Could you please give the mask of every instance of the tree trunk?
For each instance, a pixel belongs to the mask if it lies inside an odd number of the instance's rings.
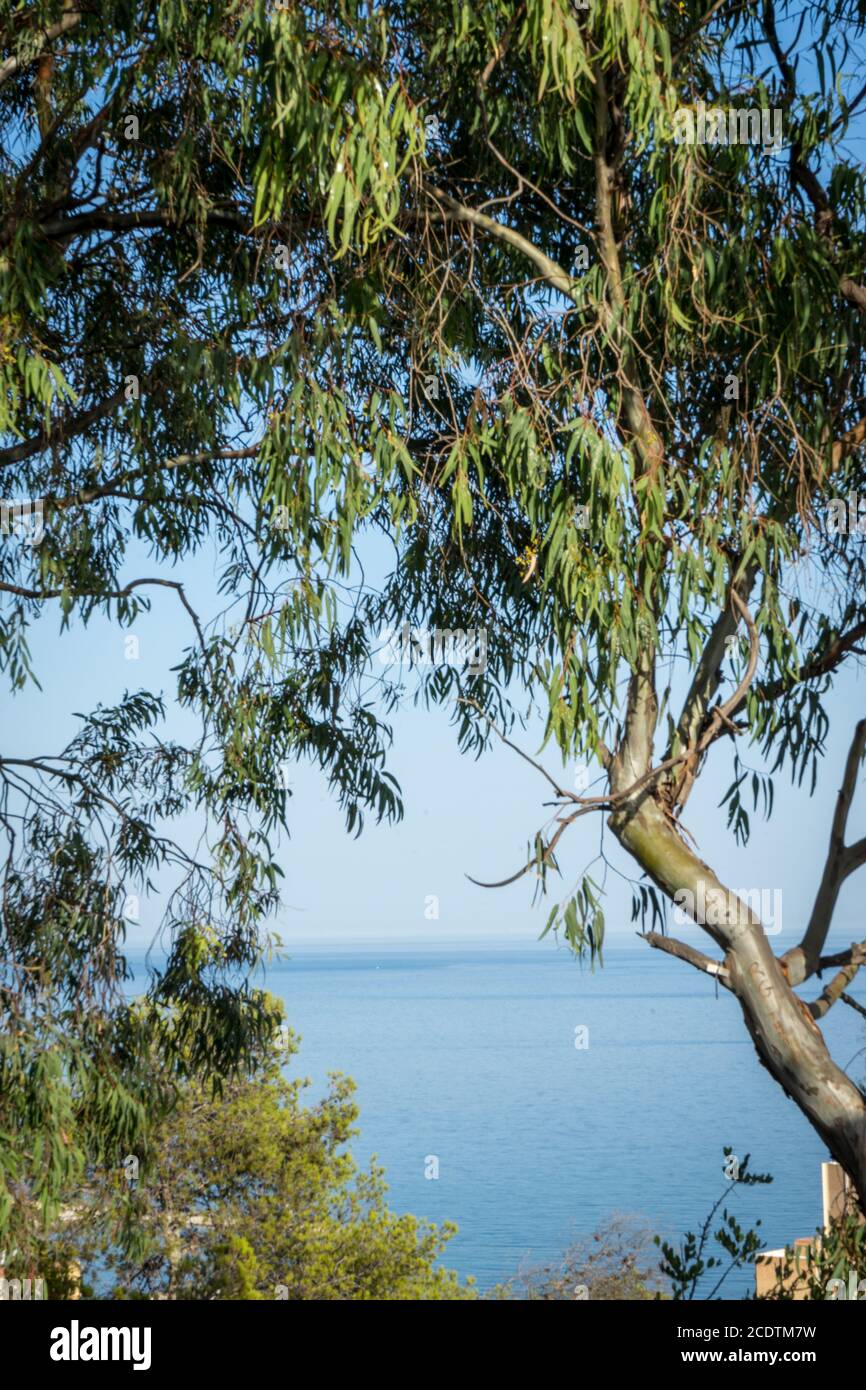
[[[804,1113],[831,1153],[852,1179],[862,1211],[866,1212],[866,1096],[832,1060],[817,1024],[790,985],[783,968],[773,952],[761,922],[686,845],[652,795],[646,794],[610,816],[609,823],[615,835],[659,888],[670,897],[686,889],[694,901],[707,903],[707,921],[698,923],[725,952],[726,982],[737,998],[761,1062]]]

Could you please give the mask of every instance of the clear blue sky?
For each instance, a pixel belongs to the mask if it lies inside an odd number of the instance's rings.
[[[506,889],[487,891],[468,883],[466,873],[485,879],[501,879],[521,865],[528,840],[549,814],[541,807],[550,790],[534,770],[499,743],[479,761],[460,756],[445,711],[407,705],[395,718],[395,743],[389,765],[402,785],[406,819],[395,828],[368,823],[359,840],[350,839],[320,773],[302,764],[292,773],[291,836],[280,848],[279,859],[285,871],[284,906],[276,925],[287,946],[299,941],[419,941],[435,937],[535,939],[542,928],[548,907],[532,907],[532,881],[528,878]],[[189,620],[171,590],[153,590],[153,608],[130,629],[139,637],[140,659],[126,660],[123,631],[99,619],[59,635],[59,609],[47,604],[45,618],[32,629],[33,660],[45,690],[3,697],[5,747],[25,756],[60,752],[76,726],[72,713],[115,701],[126,688],[164,691],[170,711],[164,734],[181,737],[192,732],[188,715],[170,706],[175,677],[169,672],[190,640]],[[823,861],[833,804],[851,731],[865,707],[863,681],[852,672],[844,677],[831,704],[834,722],[815,797],[779,779],[775,814],[769,825],[754,817],[752,840],[744,850],[735,844],[717,804],[731,779],[729,741],[718,744],[689,804],[685,822],[697,840],[700,854],[731,887],[783,890],[783,933],[773,941],[780,950],[793,943],[809,912]],[[604,819],[600,816],[584,818],[561,843],[562,897],[597,850]],[[606,912],[609,944],[635,944],[628,885],[609,873]],[[202,553],[181,575],[194,606],[203,614],[216,611],[213,556]],[[858,905],[863,879],[855,874],[844,889],[833,930],[847,940],[864,935]],[[130,945],[149,944],[159,917],[159,900],[143,904],[141,926],[130,930]],[[851,816],[851,835],[866,833],[866,788],[862,786]],[[157,572],[151,561],[130,557],[126,578]],[[612,862],[627,873],[632,868],[607,831],[605,841]],[[439,897],[439,921],[425,919],[425,898]],[[533,754],[541,741],[540,725],[521,742]],[[676,934],[708,944],[691,924]],[[541,758],[555,772],[559,756],[550,748]],[[187,823],[185,839],[192,844],[193,823]],[[746,761],[760,767],[758,753]]]

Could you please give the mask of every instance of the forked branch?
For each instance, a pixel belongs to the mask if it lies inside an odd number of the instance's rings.
[[[783,956],[782,961],[791,984],[796,985],[807,979],[819,969],[820,956],[829,931],[839,892],[847,877],[866,861],[866,838],[849,845],[845,845],[845,833],[866,743],[866,719],[862,719],[856,726],[847,757],[842,785],[837,796],[825,866],[808,924],[801,943]]]

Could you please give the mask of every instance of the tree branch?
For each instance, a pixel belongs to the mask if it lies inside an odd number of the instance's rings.
[[[861,446],[866,440],[866,416],[839,438],[832,446],[832,462],[835,469],[842,459],[855,448]],[[863,298],[862,308],[866,308],[866,291],[861,291]]]
[[[844,841],[847,822],[866,743],[866,719],[862,719],[856,726],[848,752],[842,785],[837,796],[825,866],[807,927],[801,943],[782,956],[781,963],[791,984],[796,985],[809,978],[819,967],[820,954],[829,931],[839,892],[846,878],[866,860],[866,841],[861,840],[846,848]]]
[[[190,605],[181,582],[156,577],[135,579],[118,590],[80,590],[73,593],[72,598],[95,598],[99,600],[108,600],[128,597],[136,589],[143,586],[156,586],[169,588],[176,591],[182,604],[192,619],[202,650],[206,652],[205,640],[198,616]],[[38,591],[0,581],[0,590],[31,600],[42,601],[59,598],[70,592],[66,588]]]
[[[844,992],[838,997],[847,1005],[856,1011],[866,1019],[866,1008],[848,994]]]
[[[687,748],[685,766],[675,787],[670,790],[668,798],[671,810],[684,807],[698,775],[702,758],[710,747],[724,732],[737,732],[732,723],[732,716],[745,698],[756,673],[760,651],[760,644],[758,631],[750,612],[734,585],[730,590],[731,608],[744,618],[749,633],[750,649],[746,670],[733,694],[710,711],[708,722],[704,721],[705,731]]]
[[[697,969],[718,979],[725,988],[730,988],[728,973],[724,965],[687,944],[658,932],[650,931],[637,934],[652,947],[663,951],[689,963]]]
[[[43,430],[37,435],[16,445],[0,450],[0,467],[8,466],[25,460],[41,452],[53,444],[62,443],[64,439],[73,437],[85,431],[94,423],[112,412],[124,401],[125,385],[118,388],[113,395],[79,416],[67,422],[60,419],[50,432]]]
[[[261,448],[264,440],[260,440],[255,444],[239,449],[215,451],[205,451],[195,454],[181,454],[149,467],[132,470],[109,478],[106,483],[94,488],[84,489],[68,497],[45,496],[46,512],[66,510],[73,507],[84,506],[102,498],[119,494],[118,489],[148,477],[151,472],[161,472],[218,461],[231,460],[241,460],[255,456]],[[146,500],[134,498],[129,500]]]
[[[606,272],[614,313],[607,315],[606,327],[608,331],[621,322],[626,299],[613,216],[612,196],[616,171],[607,162],[606,151],[609,116],[607,91],[602,70],[596,67],[594,154],[596,208],[599,252]],[[646,404],[632,347],[623,337],[621,329],[617,329],[622,366],[621,375],[626,421],[640,451],[645,470],[652,476],[664,460],[664,445],[654,425]]]
[[[137,229],[171,228],[176,230],[196,224],[193,217],[182,218],[166,209],[160,209],[126,213],[112,212],[105,208],[101,208],[74,216],[48,219],[39,224],[41,233],[49,239],[64,239],[94,231],[123,231]],[[210,208],[203,211],[204,220],[214,224],[231,226],[243,231],[250,231],[250,222],[235,208]]]
[[[432,200],[444,206],[447,212],[440,209],[441,216],[476,226],[518,250],[535,265],[544,280],[552,287],[575,303],[574,284],[572,278],[555,262],[525,237],[510,227],[485,214],[467,206],[438,188],[429,187],[424,190]]]
[[[703,649],[673,737],[664,757],[670,757],[680,748],[695,744],[708,714],[710,702],[721,684],[721,666],[728,638],[736,634],[740,616],[732,601],[717,616]],[[739,581],[734,580],[732,584],[742,602],[746,601],[753,585],[756,569],[752,565]],[[754,643],[750,630],[750,660],[754,649]]]
[[[12,76],[22,67],[28,65],[39,57],[45,45],[68,32],[78,25],[83,16],[81,11],[77,9],[67,11],[59,21],[43,30],[39,34],[31,36],[35,41],[34,50],[30,56],[16,55],[7,58],[0,66],[0,85]]]
[[[859,950],[864,943],[860,943],[840,952],[830,955],[821,957],[818,963],[816,973],[820,976],[824,970],[848,964],[851,960],[854,952]]]
[[[809,658],[801,669],[799,674],[792,682],[784,677],[768,684],[756,686],[756,693],[762,700],[772,702],[786,695],[805,681],[830,673],[837,667],[850,650],[855,649],[866,636],[866,621],[863,621],[833,642],[822,655]]]
[[[847,987],[857,974],[861,966],[866,963],[866,942],[851,947],[851,959],[826,986],[819,998],[807,1005],[810,1013],[814,1019],[822,1018],[838,999],[842,998]]]

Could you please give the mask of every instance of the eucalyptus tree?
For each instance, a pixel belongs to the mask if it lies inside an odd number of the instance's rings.
[[[488,629],[485,671],[419,665],[423,695],[454,704],[460,745],[472,750],[509,731],[525,694],[545,711],[548,738],[564,759],[595,766],[599,786],[575,791],[564,773],[547,772],[554,808],[516,872],[547,892],[575,820],[598,814],[636,866],[635,907],[649,943],[712,975],[735,996],[761,1062],[794,1100],[866,1197],[866,1098],[829,1052],[819,1024],[866,959],[864,943],[833,956],[824,949],[840,887],[866,860],[866,839],[846,829],[866,738],[866,719],[855,724],[816,899],[801,944],[777,957],[755,901],[743,902],[702,858],[687,827],[689,796],[710,761],[733,758],[726,821],[740,841],[750,834],[748,746],[764,760],[750,788],[768,815],[779,776],[815,784],[830,722],[830,694],[840,673],[860,662],[866,619],[858,503],[866,428],[863,367],[864,177],[852,147],[866,92],[858,82],[866,8],[861,0],[803,4],[538,0],[404,3],[376,10],[328,5],[335,51],[365,51],[373,85],[339,94],[334,120],[353,112],[324,178],[338,311],[357,311],[325,409],[324,445],[349,462],[359,419],[387,413],[361,464],[400,525],[398,562],[371,613],[385,628]],[[278,58],[265,70],[273,115],[270,148],[307,151],[299,125],[309,88]],[[585,874],[548,917],[578,951],[598,952],[604,925],[600,888]],[[721,959],[667,935],[663,908],[670,899],[698,924]],[[318,6],[281,12],[282,32],[316,32]],[[268,179],[257,201],[259,219],[279,216],[284,192]],[[837,972],[810,1003],[795,992],[828,967]],[[412,113],[424,127],[420,152],[410,131]],[[369,45],[370,22],[381,25],[381,45]]]
[[[96,614],[128,627],[152,592],[167,588],[189,618],[192,644],[179,660],[177,697],[200,721],[200,741],[189,748],[159,737],[160,696],[142,691],[86,718],[69,749],[0,761],[9,848],[4,891],[4,1005],[13,1023],[4,1050],[6,1170],[30,1197],[55,1198],[90,1155],[104,1163],[141,1139],[153,1100],[186,1068],[218,1074],[244,1066],[274,1023],[260,997],[236,976],[257,958],[279,879],[269,839],[288,814],[281,765],[299,755],[321,763],[355,829],[364,810],[395,817],[400,799],[382,764],[397,681],[384,682],[370,642],[384,626],[488,630],[486,669],[420,668],[424,697],[453,701],[461,746],[474,750],[509,729],[527,693],[547,711],[548,736],[566,760],[596,761],[603,784],[589,797],[552,778],[557,806],[521,870],[544,888],[575,819],[600,814],[642,874],[635,905],[658,922],[666,898],[692,907],[723,962],[652,930],[648,941],[712,973],[736,995],[759,1055],[866,1194],[866,1101],[828,1052],[816,1020],[845,993],[864,952],[853,947],[819,1000],[806,1006],[794,991],[828,963],[823,949],[840,885],[866,858],[866,841],[845,839],[866,724],[855,731],[823,875],[802,947],[777,960],[754,908],[742,906],[696,853],[682,815],[708,759],[734,749],[728,823],[746,837],[744,742],[757,744],[773,769],[753,786],[770,808],[774,774],[816,778],[828,726],[828,693],[866,635],[860,541],[847,519],[863,466],[863,176],[846,143],[865,96],[853,81],[866,8],[859,0],[812,4],[538,0],[264,3],[61,4],[2,5],[2,345],[5,498],[42,504],[35,521],[7,507],[2,560],[4,669],[22,694],[31,678],[27,625],[58,613],[63,636]],[[174,869],[178,886],[166,912],[173,948],[144,1015],[129,1012],[120,996],[123,899],[132,885]],[[177,564],[212,543],[220,550],[228,619],[197,614]],[[598,951],[604,922],[597,888],[587,875],[551,917],[579,951]],[[375,593],[358,584],[367,534],[391,544],[394,569]],[[169,821],[191,807],[208,818],[207,854],[190,860]],[[154,1027],[162,1029],[160,1085],[149,1067]]]

